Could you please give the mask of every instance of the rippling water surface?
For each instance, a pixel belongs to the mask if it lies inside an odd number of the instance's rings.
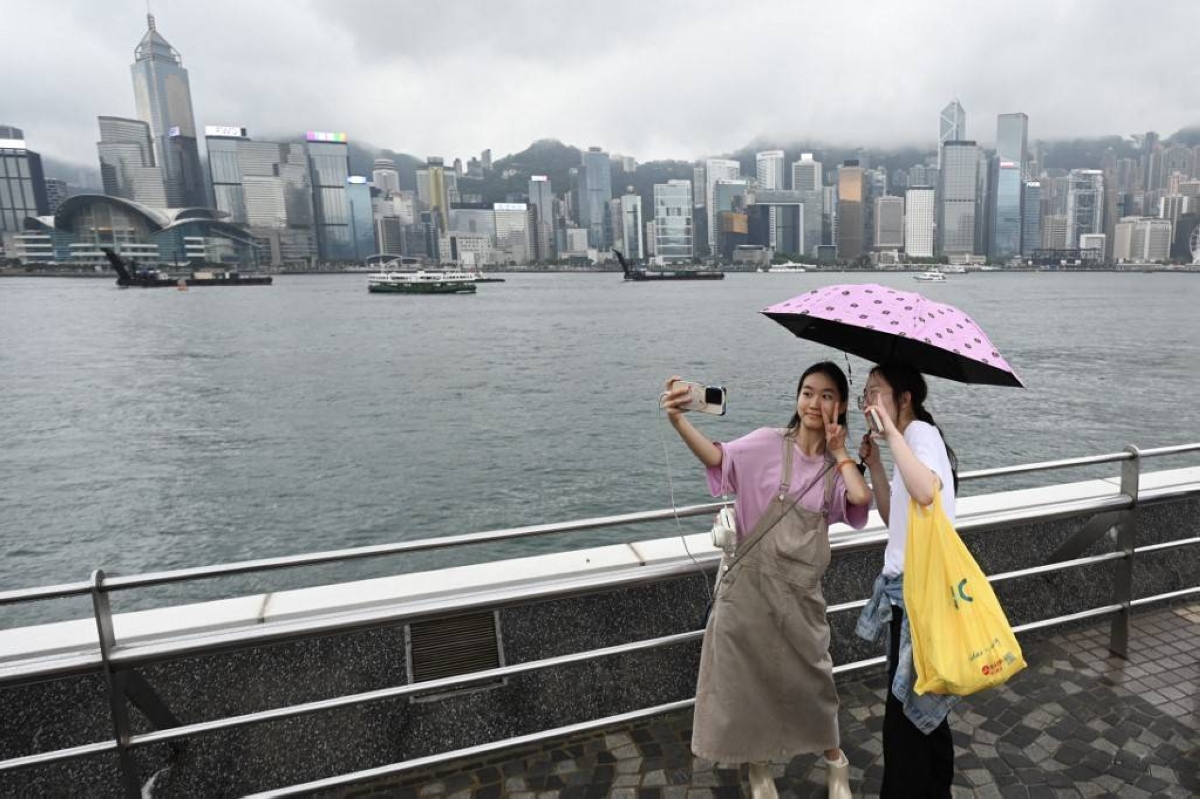
[[[934,285],[915,283],[908,275],[731,275],[721,283],[627,285],[616,275],[509,275],[507,283],[481,285],[477,296],[369,296],[363,276],[288,276],[267,287],[175,291],[118,290],[106,280],[4,279],[0,287],[0,589],[84,579],[93,568],[129,573],[402,540],[665,507],[669,504],[664,422],[655,406],[662,381],[672,373],[729,387],[730,414],[698,423],[717,439],[786,422],[800,371],[834,351],[797,339],[756,312],[767,305],[830,282],[880,282],[947,301],[971,313],[1024,378],[1029,390],[969,386],[933,379],[929,404],[966,470],[1199,440],[1200,275],[972,274]],[[118,608],[328,581],[671,534],[671,524],[533,539],[144,592],[118,601]],[[678,504],[704,501],[702,472],[673,436],[667,445]],[[62,602],[0,610],[14,621],[78,615],[86,606]],[[971,485],[975,492],[1034,483],[1028,479]],[[1116,472],[1111,468],[1053,474],[1056,481]],[[860,390],[868,365],[853,360],[853,378]],[[1148,463],[1158,469],[1197,462],[1179,458]]]

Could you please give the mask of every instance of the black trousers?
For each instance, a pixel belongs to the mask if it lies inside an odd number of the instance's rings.
[[[897,797],[951,797],[954,753],[952,736],[948,720],[944,720],[931,734],[925,735],[905,716],[902,703],[892,694],[891,687],[897,668],[903,612],[900,607],[892,607],[888,664],[888,686],[883,731],[884,772],[881,790],[882,799]]]

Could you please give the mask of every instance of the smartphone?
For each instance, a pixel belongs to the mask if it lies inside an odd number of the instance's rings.
[[[866,411],[868,426],[872,435],[882,435],[885,431],[878,413],[873,407]]]
[[[690,396],[686,409],[692,411],[715,415],[725,415],[726,409],[726,389],[721,386],[706,386],[699,383],[688,381],[679,381],[688,387]]]

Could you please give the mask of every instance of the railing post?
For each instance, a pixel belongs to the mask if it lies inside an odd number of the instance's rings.
[[[128,799],[140,799],[141,793],[139,777],[132,752],[128,745],[132,731],[124,687],[125,675],[113,668],[110,658],[116,643],[109,597],[103,586],[104,570],[98,569],[93,572],[91,592],[94,614],[107,686],[110,709],[112,718],[123,791]]]
[[[1114,602],[1122,605],[1122,610],[1111,620],[1109,649],[1111,653],[1122,658],[1128,659],[1128,642],[1133,586],[1134,553],[1140,479],[1140,451],[1136,446],[1130,445],[1124,449],[1131,454],[1131,458],[1122,463],[1121,484],[1121,493],[1129,497],[1131,501],[1130,507],[1120,513],[1116,526],[1117,534],[1117,547],[1125,556],[1115,564],[1114,583]]]

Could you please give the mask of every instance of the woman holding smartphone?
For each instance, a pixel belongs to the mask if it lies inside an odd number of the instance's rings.
[[[848,386],[843,370],[829,361],[807,368],[798,384],[793,415],[786,429],[761,428],[731,442],[713,443],[686,419],[690,390],[676,376],[667,381],[662,403],[675,430],[707,469],[708,486],[713,496],[735,494],[736,546],[723,557],[716,597],[703,639],[691,748],[698,757],[722,763],[750,763],[751,794],[757,799],[777,797],[769,761],[822,751],[829,769],[829,796],[849,799],[848,762],[839,747],[838,710],[821,579],[830,561],[828,525],[843,521],[860,530],[866,523],[872,494],[845,447]]]
[[[886,630],[888,634],[888,685],[883,732],[884,771],[881,797],[951,797],[954,752],[947,716],[958,697],[932,694],[916,695],[912,690],[915,674],[909,629],[904,607],[903,578],[910,498],[923,506],[933,503],[935,492],[941,492],[942,507],[953,523],[957,482],[957,460],[924,405],[928,391],[923,375],[907,365],[878,365],[872,370],[859,404],[873,433],[863,437],[860,454],[869,468],[876,504],[889,533],[881,576],[876,581],[872,598],[862,612],[855,632],[861,637],[876,642]],[[891,452],[894,469],[890,481],[881,462],[879,442],[885,442]]]

